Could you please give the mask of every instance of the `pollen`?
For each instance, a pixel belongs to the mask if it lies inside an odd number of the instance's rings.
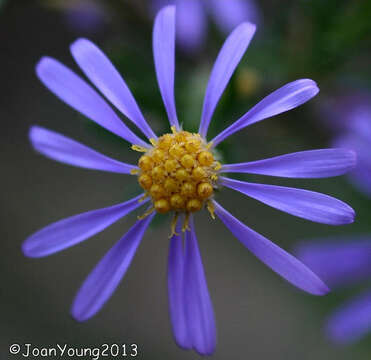
[[[151,199],[154,211],[163,214],[173,211],[175,217],[181,213],[185,213],[186,219],[192,213],[208,207],[214,195],[214,191],[217,187],[218,171],[221,167],[209,145],[199,134],[194,134],[183,130],[179,131],[173,128],[172,133],[168,133],[151,142],[152,146],[141,156],[138,162],[139,169],[137,174],[139,184],[145,191],[145,195]]]
[[[202,179],[207,177],[207,173],[203,167],[199,166],[195,168],[194,168],[192,172],[192,176],[194,180],[202,180]]]
[[[151,172],[152,177],[155,181],[159,181],[163,180],[166,175],[166,170],[164,168],[160,166],[157,166],[153,168]]]
[[[152,185],[152,177],[145,173],[141,175],[140,175],[138,179],[140,185],[143,189],[148,190]]]
[[[149,193],[153,200],[154,199],[159,199],[165,196],[165,192],[162,186],[163,185],[157,184],[153,184],[155,185],[152,185],[149,191]]]
[[[180,144],[182,143],[177,143],[170,147],[169,151],[169,155],[176,159],[180,159],[186,151],[184,147]]]
[[[192,182],[184,182],[182,186],[180,191],[182,195],[186,197],[190,197],[194,195],[195,195],[196,188],[194,183]]]
[[[202,202],[199,199],[195,198],[196,199],[192,199],[187,202],[187,210],[190,212],[196,212],[200,210],[202,206]]]
[[[164,153],[161,149],[157,149],[153,151],[152,157],[153,161],[157,164],[159,164],[163,163],[164,159]]]
[[[211,152],[209,151],[203,151],[198,154],[198,160],[201,165],[205,166],[209,166],[213,164],[214,160],[214,158]]]
[[[209,198],[212,194],[213,193],[213,189],[211,185],[209,183],[205,182],[198,184],[197,191],[198,196],[203,199]]]
[[[195,160],[194,159],[190,154],[186,154],[181,158],[181,162],[180,160],[182,166],[187,169],[193,168],[195,164]]]
[[[161,199],[156,201],[155,200],[154,206],[157,212],[162,213],[167,213],[171,208],[169,203],[167,199]]]
[[[178,209],[182,209],[184,208],[185,200],[182,196],[178,194],[173,194],[170,199],[170,203],[172,207],[172,208],[178,210]]]
[[[177,171],[175,174],[175,178],[179,181],[181,182],[187,180],[189,177],[189,173],[183,168],[182,168],[178,170]]]
[[[169,159],[165,161],[164,166],[166,171],[170,173],[176,170],[178,166],[178,162],[176,160],[172,159]]]
[[[139,167],[142,171],[147,171],[151,170],[153,166],[153,162],[151,157],[144,155],[139,159],[138,165]]]

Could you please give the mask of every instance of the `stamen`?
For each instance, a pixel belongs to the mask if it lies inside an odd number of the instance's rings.
[[[213,203],[211,202],[213,201],[208,201],[207,204],[207,209],[209,212],[212,219],[215,220],[215,208]]]
[[[144,201],[149,195],[146,193],[138,200],[138,203],[140,203]]]
[[[146,211],[143,215],[139,216],[138,217],[139,220],[143,220],[144,219],[148,216],[153,212],[156,210],[154,209],[156,208],[152,207]]]
[[[221,163],[217,161],[216,161],[214,165],[214,170],[219,171],[222,167]]]
[[[206,150],[207,148],[208,150],[212,148],[213,144],[213,141],[209,142],[206,146]]]
[[[206,207],[208,201],[212,199],[217,183],[219,173],[217,169],[221,169],[221,164],[215,158],[212,150],[207,150],[212,146],[212,142],[208,143],[200,134],[194,134],[172,126],[170,132],[158,138],[151,138],[148,147],[133,144],[132,148],[137,151],[143,151],[138,161],[138,168],[132,170],[131,174],[137,174],[139,184],[150,199],[156,212],[163,214],[170,212],[183,214],[187,217],[184,222],[183,231],[189,230],[188,221],[189,215]]]
[[[179,213],[176,212],[172,220],[171,225],[171,233],[169,237],[170,238],[175,235],[175,236],[179,236],[179,233],[176,232],[176,225],[178,220],[179,214]]]
[[[185,216],[185,218],[182,228],[182,232],[184,232],[188,230],[189,231],[190,231],[189,224],[190,213],[188,211]]]
[[[131,169],[130,172],[131,175],[135,175],[139,173],[139,169]]]
[[[131,149],[138,152],[142,152],[144,153],[148,151],[148,147],[147,149],[146,147],[134,144],[132,144]]]

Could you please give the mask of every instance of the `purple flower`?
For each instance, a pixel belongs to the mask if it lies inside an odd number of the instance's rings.
[[[257,6],[253,0],[152,0],[152,10],[155,14],[161,8],[166,5],[174,4],[177,8],[177,39],[182,49],[191,52],[198,51],[204,42],[207,34],[207,17],[209,14],[223,33],[228,34],[237,26],[243,22],[248,21],[255,23],[259,21],[260,15]]]
[[[371,278],[371,236],[365,236],[363,237],[351,238],[342,240],[336,239],[327,239],[310,243],[306,242],[298,246],[296,253],[300,259],[327,283],[330,287],[337,288],[359,282]],[[369,290],[359,296],[349,301],[333,312],[327,320],[325,330],[328,337],[333,341],[340,344],[349,344],[358,340],[362,337],[371,332],[371,291]]]
[[[336,133],[332,142],[334,146],[354,150],[357,154],[357,165],[348,175],[350,182],[367,196],[371,197],[371,185],[370,181],[371,175],[371,158],[369,148],[371,141],[371,94],[359,93],[357,94],[340,96],[332,102],[328,103],[324,111],[327,121],[330,126]]]
[[[79,39],[72,44],[71,52],[80,68],[101,93],[141,131],[147,140],[140,138],[127,127],[93,87],[56,60],[45,56],[37,65],[37,75],[44,84],[62,100],[90,119],[132,144],[132,149],[143,153],[138,162],[138,166],[126,164],[109,158],[69,138],[37,126],[31,128],[30,137],[33,147],[42,154],[61,162],[84,168],[134,175],[145,192],[127,202],[73,216],[50,225],[30,236],[23,244],[24,255],[31,257],[46,256],[81,242],[101,231],[124,216],[145,204],[151,204],[130,230],[105,256],[82,285],[73,303],[72,314],[76,320],[85,321],[97,313],[112,294],[125,274],[146,230],[155,214],[170,212],[174,214],[169,250],[168,287],[170,315],[175,339],[178,345],[205,355],[213,353],[216,343],[216,331],[213,309],[208,290],[196,237],[193,214],[206,207],[213,218],[217,216],[240,241],[263,262],[295,286],[314,295],[324,295],[329,289],[311,270],[285,251],[237,220],[215,200],[214,190],[222,187],[233,189],[275,208],[305,219],[332,225],[352,223],[355,213],[347,204],[328,196],[310,191],[279,186],[255,184],[226,178],[225,174],[234,172],[298,178],[318,178],[341,175],[354,166],[355,157],[353,152],[341,149],[305,151],[247,163],[222,165],[214,151],[215,146],[231,135],[254,123],[292,109],[306,102],[319,92],[315,81],[305,79],[294,81],[270,94],[239,119],[210,141],[206,140],[208,128],[216,106],[255,32],[255,26],[249,23],[240,24],[226,40],[216,60],[207,86],[198,135],[180,129],[175,104],[174,90],[175,6],[168,6],[161,10],[155,20],[153,35],[153,50],[157,79],[172,131],[158,138],[150,128],[125,82],[108,59],[96,46],[86,39]]]
[[[65,20],[69,28],[77,32],[92,33],[96,32],[100,30],[104,24],[104,21],[106,17],[106,10],[100,0],[58,0],[51,4],[47,4],[63,11]]]
[[[355,93],[348,95],[343,95],[333,99],[324,104],[321,109],[327,125],[334,132],[333,145],[339,148],[351,149],[357,153],[357,164],[347,175],[350,181],[364,194],[371,196],[371,159],[369,148],[371,141],[371,97],[368,93]],[[300,244],[297,248],[296,253],[300,259],[328,284],[332,289],[354,284],[371,277],[371,236],[364,236],[345,239],[323,239],[318,241]],[[367,291],[354,299],[347,302],[329,316],[326,322],[325,333],[335,343],[346,344],[353,343],[371,331],[371,291]]]

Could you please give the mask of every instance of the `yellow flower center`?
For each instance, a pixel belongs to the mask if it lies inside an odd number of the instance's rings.
[[[136,171],[139,184],[145,191],[146,195],[151,198],[154,210],[160,213],[176,212],[176,216],[181,212],[187,214],[199,211],[207,204],[208,211],[212,212],[212,206],[210,200],[213,196],[216,185],[218,171],[221,167],[210,148],[212,147],[199,134],[195,134],[185,131],[177,131],[172,127],[173,133],[167,133],[155,140],[151,139],[152,147],[147,149],[134,145],[133,150],[145,152],[138,161],[139,171]]]

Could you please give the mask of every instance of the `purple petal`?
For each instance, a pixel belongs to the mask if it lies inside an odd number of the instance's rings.
[[[175,56],[175,6],[166,6],[160,11],[156,17],[153,30],[153,52],[157,79],[164,104],[166,109],[170,124],[178,129],[179,129],[179,123],[177,118],[175,102],[174,89]]]
[[[305,151],[294,153],[284,155],[262,160],[250,162],[234,164],[223,165],[221,172],[232,173],[248,173],[292,178],[321,178],[341,175],[347,172],[355,166],[356,162],[356,154],[352,151],[344,149],[324,149],[320,150]]]
[[[361,135],[365,135],[371,138],[371,124],[369,120],[371,112],[371,98],[370,93],[353,89],[349,93],[337,94],[336,97],[328,98],[320,103],[318,109],[322,117],[321,121],[334,133],[355,132]]]
[[[87,39],[77,39],[71,46],[71,52],[75,60],[85,74],[100,91],[127,117],[149,138],[156,138],[156,136],[144,118],[129,88],[119,73],[107,57],[97,46]]]
[[[216,329],[213,308],[207,286],[201,258],[199,251],[192,217],[190,223],[191,231],[186,231],[184,277],[184,288],[186,315],[189,334],[192,342],[192,346],[200,355],[209,355],[214,352],[216,344]]]
[[[78,321],[86,321],[97,313],[111,296],[128,269],[144,234],[155,214],[153,213],[143,220],[138,220],[132,228],[112,247],[91,272],[80,288],[74,300],[71,310],[72,316]]]
[[[255,25],[248,23],[243,23],[236,28],[227,38],[220,51],[213,67],[207,87],[204,100],[199,132],[204,138],[206,136],[209,125],[217,104],[233,73],[245,52],[254,34],[256,29]]]
[[[328,337],[335,342],[344,344],[348,344],[356,341],[371,331],[371,293],[367,292],[361,296],[351,301],[344,305],[331,315],[327,322],[326,331]]]
[[[330,287],[340,286],[356,282],[371,275],[371,238],[354,238],[350,239],[346,242],[337,238],[330,241],[327,239],[311,242],[306,241],[298,245],[295,250],[296,256],[302,261],[326,282]]]
[[[34,149],[47,157],[60,162],[79,167],[90,169],[106,171],[125,174],[130,174],[130,171],[138,168],[135,166],[126,164],[110,158],[99,153],[92,149],[69,138],[57,133],[38,126],[32,126],[29,133],[29,137]]]
[[[265,264],[293,285],[313,295],[323,295],[330,291],[328,287],[306,266],[294,257],[264,237],[243,224],[217,203],[213,201],[215,208],[215,213],[238,240],[244,245],[257,257]]]
[[[369,154],[369,147],[370,141],[368,138],[367,129],[361,129],[365,131],[363,131],[362,136],[358,131],[362,132],[360,128],[356,133],[347,133],[346,135],[340,136],[335,139],[334,144],[338,147],[346,149],[350,149],[354,150],[357,154],[357,165],[353,171],[348,174],[349,180],[363,193],[368,196],[371,196],[371,186],[370,182],[371,172],[371,158]]]
[[[126,202],[109,207],[91,211],[76,215],[56,222],[40,230],[29,237],[23,243],[22,248],[24,255],[28,257],[43,257],[57,252],[79,243],[100,232],[132,211],[143,205],[146,201],[141,202],[137,201],[144,195],[142,194]]]
[[[319,91],[317,85],[313,80],[307,79],[301,79],[287,84],[269,95],[262,100],[239,119],[230,126],[224,130],[212,140],[214,147],[218,144],[234,133],[241,130],[247,126],[262,120],[290,110],[306,102],[316,95]]]
[[[189,349],[192,347],[188,333],[187,325],[186,323],[184,286],[184,254],[182,237],[174,235],[170,240],[168,262],[168,289],[169,309],[173,332],[176,343],[182,348]],[[181,230],[180,221],[179,220],[175,231],[181,235]]]
[[[316,222],[332,225],[348,224],[353,222],[355,214],[353,209],[343,202],[330,196],[311,191],[300,189],[279,186],[258,184],[239,181],[221,177],[221,184],[244,194],[275,208],[293,215]]]
[[[209,0],[207,3],[210,10],[218,26],[227,34],[244,21],[248,21],[257,24],[259,17],[259,13],[256,5],[254,1],[250,0]]]
[[[197,51],[204,42],[205,40],[207,20],[203,4],[200,0],[177,0],[176,34],[177,40],[183,50],[190,52]]]
[[[96,91],[72,71],[55,59],[48,57],[43,57],[36,66],[36,71],[39,78],[47,88],[63,101],[78,111],[103,127],[133,144],[137,144],[142,146],[149,147],[149,145],[133,133],[118,117],[110,107]]]
[[[370,183],[371,173],[371,166],[357,166],[355,170],[351,171],[348,175],[348,179],[352,184],[354,186],[361,192],[365,195],[369,197],[371,197],[371,187]]]

